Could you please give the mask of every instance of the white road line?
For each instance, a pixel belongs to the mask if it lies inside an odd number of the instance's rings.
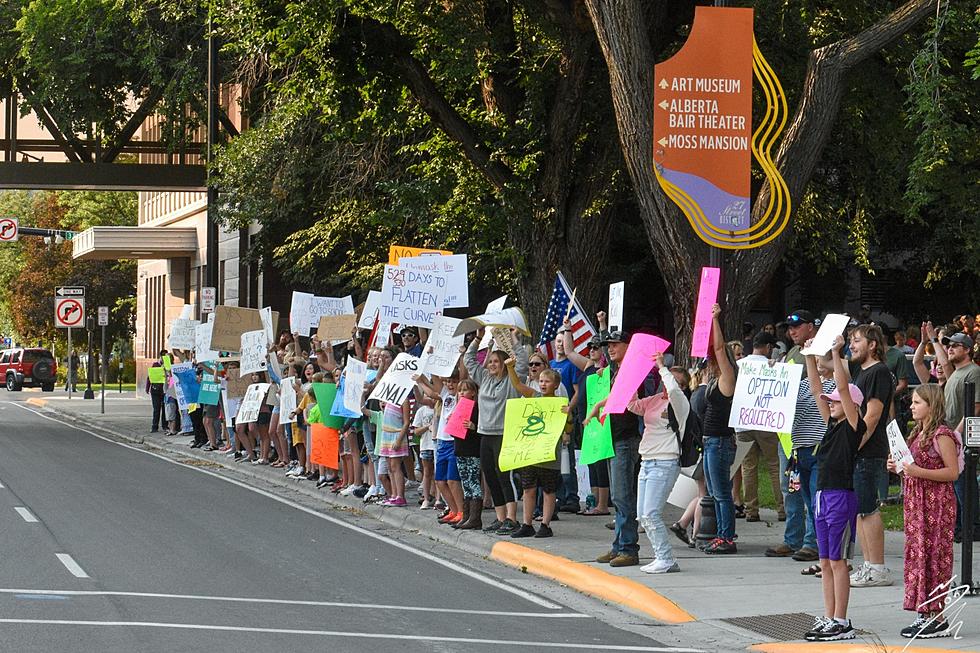
[[[303,600],[272,599],[260,598],[195,595],[95,590],[47,590],[0,588],[0,594],[17,594],[47,596],[108,596],[195,600],[221,602],[287,605],[318,607],[329,607],[395,611],[409,611],[470,614],[488,616],[538,618],[555,619],[580,618],[590,618],[590,615],[580,613],[530,612],[475,610],[457,608],[429,607]]]
[[[209,475],[303,512],[397,548],[516,596],[547,609],[560,610],[564,607],[554,603],[523,589],[517,588],[465,567],[429,554],[404,543],[306,507],[274,494],[239,481],[196,466],[185,465],[160,454],[117,441],[64,421],[51,417],[17,402],[8,402],[40,417],[74,429],[113,444],[155,457],[182,468]]]
[[[619,651],[631,651],[657,653],[706,653],[702,649],[624,645],[611,645],[598,642],[592,643],[556,643],[552,642],[486,639],[478,638],[461,638],[427,635],[348,632],[342,631],[272,628],[199,624],[151,622],[59,620],[51,619],[20,619],[0,618],[0,624],[55,625],[82,626],[163,628],[194,630],[206,630],[248,633],[258,633],[319,636],[362,639],[377,639],[476,644],[519,647],[532,647],[538,649],[577,649]]]
[[[55,554],[58,559],[73,576],[80,578],[89,578],[89,576],[70,555],[62,553]]]
[[[14,507],[15,511],[23,518],[25,522],[32,523],[38,523],[39,521],[30,511],[27,507]]]
[[[5,486],[4,486],[1,481],[0,484],[0,489],[4,489]]]

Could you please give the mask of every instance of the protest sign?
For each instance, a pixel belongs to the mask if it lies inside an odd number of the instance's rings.
[[[717,300],[720,281],[720,269],[713,267],[703,267],[701,271],[700,283],[697,303],[695,312],[691,354],[694,357],[703,358],[707,357],[712,325],[712,309]]]
[[[268,363],[266,355],[267,351],[266,337],[264,329],[246,332],[241,335],[239,349],[241,353],[241,358],[239,376],[245,376],[254,372],[263,372],[267,370]]]
[[[163,369],[168,372],[170,371],[172,364],[172,358],[168,355],[164,355],[161,360]]]
[[[291,300],[289,317],[290,323],[290,331],[307,337],[309,333],[310,313],[310,304],[314,295],[293,290]]]
[[[306,331],[300,331],[301,335],[308,335],[310,329],[314,329],[318,328],[321,317],[326,316],[349,315],[354,314],[353,298],[349,295],[344,297],[328,297],[312,296],[309,305],[309,318],[310,322]],[[349,338],[350,330],[348,330],[348,334],[345,339]]]
[[[668,341],[653,335],[638,333],[631,337],[628,348],[611,389],[603,411],[604,415],[624,412],[629,402],[654,365],[653,357],[657,353],[664,353],[670,345]]]
[[[215,406],[218,404],[220,395],[220,383],[214,374],[206,372],[202,376],[202,381],[198,398],[198,403],[205,405],[210,405]]]
[[[776,432],[791,430],[794,421],[798,391],[803,369],[803,365],[780,363],[771,364],[767,361],[742,359],[739,363],[739,371],[732,403],[729,426],[737,429]]]
[[[280,410],[279,415],[281,424],[296,423],[297,419],[292,413],[297,410],[297,394],[293,378],[286,378],[281,386],[280,395]]]
[[[834,340],[837,336],[842,335],[850,319],[847,315],[839,314],[828,314],[822,322],[816,335],[813,339],[810,347],[804,349],[800,352],[804,355],[822,356],[831,350]]]
[[[396,245],[391,245],[389,249],[389,257],[388,264],[393,265],[398,265],[401,258],[433,256],[452,255],[451,251],[435,249],[411,247]]]
[[[380,291],[370,290],[364,304],[359,317],[357,327],[363,329],[373,329],[376,317],[377,318],[381,295]]]
[[[914,458],[896,420],[891,420],[886,427],[886,432],[888,440],[890,455],[896,464],[896,469],[900,474],[907,465],[914,463]]]
[[[419,364],[419,359],[406,353],[399,353],[375,387],[369,398],[400,405],[405,401],[415,384],[412,377],[420,373]]]
[[[556,445],[564,430],[568,416],[560,409],[568,403],[567,397],[538,397],[536,398],[517,398],[507,400],[505,411],[504,431],[498,463],[501,472],[556,460]]]
[[[338,315],[320,316],[317,330],[317,337],[321,342],[328,343],[332,343],[336,341],[341,341],[345,342],[350,340],[351,336],[357,317],[353,314]]]
[[[517,307],[511,307],[492,313],[487,313],[462,320],[454,333],[460,335],[477,330],[482,327],[489,327],[498,326],[508,328],[516,328],[526,336],[530,336],[523,310]]]
[[[667,499],[668,503],[682,509],[686,509],[690,504],[693,499],[697,497],[699,492],[697,481],[680,473]]]
[[[238,367],[227,367],[226,379],[226,393],[229,397],[237,399],[243,398],[248,387],[251,383],[250,376],[246,377],[241,377],[238,373]]]
[[[457,254],[453,255],[410,257],[402,257],[397,264],[399,267],[422,272],[431,272],[444,275],[446,279],[446,286],[443,299],[443,308],[464,308],[469,306],[468,260],[466,254]]]
[[[362,416],[360,409],[356,410],[348,410],[345,405],[346,396],[347,370],[341,378],[337,386],[335,397],[330,410],[330,415],[347,419],[358,418]]]
[[[613,457],[614,453],[612,441],[610,421],[593,418],[584,426],[580,460],[582,464],[590,464]],[[586,380],[587,398],[586,415],[590,414],[595,405],[602,400],[608,397],[610,390],[610,370],[606,368],[601,371],[588,376]]]
[[[347,409],[360,415],[363,403],[362,400],[367,371],[367,367],[366,363],[352,357],[348,359],[345,370],[344,397],[344,405]]]
[[[174,349],[191,350],[195,349],[196,339],[196,326],[200,324],[199,320],[183,319],[175,319],[172,324],[169,340],[170,347]]]
[[[517,356],[515,346],[512,335],[509,329],[504,327],[494,326],[490,330],[493,339],[498,349],[503,351],[509,359],[516,360]]]
[[[195,343],[194,347],[195,357],[198,362],[214,361],[218,359],[220,352],[210,349],[210,344],[212,339],[213,321],[209,321],[195,326]]]
[[[182,399],[183,403],[182,409],[186,410],[187,405],[198,403],[201,384],[196,381],[196,372],[192,364],[188,363],[181,363],[183,364],[173,366],[172,370],[179,389],[178,402]]]
[[[460,320],[445,316],[439,316],[435,321],[428,338],[423,356],[424,364],[421,368],[423,372],[427,374],[446,377],[451,375],[456,368],[460,353],[459,349],[464,343],[464,335],[455,336],[454,334]]]
[[[151,384],[161,384],[165,382],[166,378],[166,372],[162,366],[156,366],[147,368],[148,377]]]
[[[379,319],[383,322],[397,322],[403,326],[410,325],[432,328],[436,316],[443,315],[443,299],[446,287],[446,276],[430,272],[422,272],[386,265],[383,280],[379,310]]]
[[[257,421],[259,413],[267,395],[270,384],[266,383],[255,383],[249,385],[244,397],[241,402],[237,415],[236,422],[238,424],[252,423]],[[265,332],[261,332],[263,336]]]
[[[621,330],[624,325],[623,319],[624,315],[624,298],[625,282],[619,282],[610,284],[609,291],[609,297],[607,318],[607,322],[610,332],[616,330]]]
[[[467,429],[463,423],[471,418],[475,404],[473,400],[461,396],[457,398],[457,403],[445,425],[444,432],[457,438],[465,439],[467,434]]]
[[[269,347],[275,343],[275,332],[277,317],[274,318],[272,309],[269,307],[261,308],[260,315],[266,336],[268,345]]]
[[[391,337],[391,331],[393,324],[390,322],[380,321],[376,330],[373,345],[377,347],[384,347],[389,344]]]
[[[342,428],[345,419],[342,417],[333,416],[330,412],[335,400],[337,393],[337,386],[333,383],[313,383],[312,385],[321,417],[320,421],[327,426],[336,429]]]
[[[311,428],[311,445],[310,458],[313,463],[334,470],[338,469],[339,449],[339,434],[338,430],[320,423],[312,423]]]
[[[260,310],[220,305],[215,308],[211,342],[209,346],[212,350],[238,352],[242,334],[247,332],[261,330],[265,336]]]
[[[494,300],[487,305],[485,310],[484,315],[497,313],[503,310],[506,304],[507,294]],[[488,348],[492,341],[493,337],[491,331],[487,330],[480,342],[478,349],[481,350]]]

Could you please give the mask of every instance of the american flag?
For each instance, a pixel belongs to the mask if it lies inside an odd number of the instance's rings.
[[[554,341],[565,317],[572,292],[561,272],[559,271],[548,307],[543,328],[539,340],[538,349],[547,355],[549,360],[555,359]],[[569,317],[575,349],[579,353],[584,356],[588,356],[588,341],[597,334],[579,303],[577,298],[573,303]]]

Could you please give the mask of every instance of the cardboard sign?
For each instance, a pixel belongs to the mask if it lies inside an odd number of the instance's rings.
[[[621,330],[624,325],[623,319],[624,315],[624,302],[625,282],[619,282],[610,284],[609,291],[609,297],[607,319],[607,323],[610,331]]]
[[[839,314],[828,314],[823,320],[815,337],[814,337],[810,347],[802,349],[801,353],[805,355],[823,356],[832,349],[834,339],[838,336],[842,335],[850,319],[847,315]]]
[[[219,305],[215,309],[211,341],[209,345],[210,349],[220,351],[238,352],[240,347],[242,334],[251,331],[262,331],[264,336],[264,328],[260,311],[256,309],[244,308]]]
[[[467,429],[464,425],[465,421],[470,420],[476,403],[472,400],[461,396],[457,398],[457,403],[445,425],[444,432],[457,438],[461,439],[465,439],[467,434]]]
[[[236,368],[229,368],[225,377],[226,383],[226,393],[230,399],[240,399],[244,397],[248,387],[251,383],[250,377],[241,377],[238,373]]]
[[[522,310],[517,307],[511,307],[492,313],[487,313],[462,320],[456,330],[454,335],[461,335],[477,330],[482,327],[491,327],[496,326],[508,328],[516,328],[525,335],[530,337],[526,319]]]
[[[629,343],[627,351],[617,374],[603,411],[604,415],[616,413],[623,413],[636,392],[655,364],[653,358],[656,353],[663,353],[669,348],[670,342],[653,335],[639,333],[632,336]]]
[[[314,423],[310,425],[311,431],[311,445],[310,458],[313,463],[332,469],[338,469],[339,451],[339,431],[320,423]]]
[[[205,405],[210,405],[215,406],[219,403],[220,393],[220,383],[212,373],[205,372],[202,376],[202,381],[198,398],[198,403]]]
[[[375,321],[377,317],[380,304],[381,291],[370,290],[359,317],[357,326],[361,329],[373,329]]]
[[[195,359],[199,362],[215,361],[219,358],[220,352],[210,349],[213,327],[213,321],[209,321],[195,326],[195,346],[194,344]]]
[[[379,312],[379,320],[383,322],[394,322],[406,326],[410,325],[431,328],[435,320],[443,311],[443,299],[447,284],[445,275],[429,272],[420,272],[386,264],[383,280]]]
[[[239,349],[241,356],[239,376],[243,377],[254,372],[265,372],[268,366],[266,333],[264,329],[241,333]]]
[[[556,460],[556,445],[564,430],[568,416],[560,409],[568,404],[568,399],[563,397],[541,397],[537,398],[519,398],[507,400],[505,411],[504,431],[498,463],[501,472]]]
[[[363,404],[362,400],[367,373],[367,364],[353,357],[348,357],[347,364],[345,370],[344,395],[344,407],[360,416]]]
[[[791,430],[794,421],[799,387],[804,367],[798,364],[775,363],[771,365],[767,362],[742,359],[739,363],[739,371],[728,425],[737,429],[763,431],[776,433]]]
[[[397,264],[400,267],[423,272],[430,272],[445,275],[447,284],[444,292],[443,303],[443,308],[465,308],[469,306],[468,260],[466,254],[457,254],[453,255],[410,257],[402,257]]]
[[[194,350],[196,343],[196,327],[201,323],[197,320],[185,319],[175,319],[172,324],[169,340],[170,347],[174,349],[189,350]]]
[[[446,377],[451,376],[457,365],[460,354],[459,348],[463,345],[465,335],[453,335],[461,320],[440,315],[436,320],[430,332],[422,358],[423,362],[421,369],[426,374]]]
[[[398,265],[401,258],[432,256],[452,255],[452,252],[445,250],[411,247],[396,245],[391,245],[389,249],[389,257],[388,264],[393,265]]]
[[[349,341],[355,325],[356,317],[353,313],[341,315],[320,316],[317,330],[317,336],[320,341],[325,343],[337,341]]]
[[[504,327],[495,326],[490,329],[493,340],[495,342],[497,349],[502,350],[508,358],[516,360],[517,356],[514,342],[510,330]]]
[[[702,267],[699,290],[694,320],[691,355],[697,358],[707,358],[712,326],[712,309],[717,300],[720,281],[720,269],[712,267]]]
[[[400,405],[405,401],[416,383],[412,377],[420,373],[419,359],[406,353],[399,353],[375,387],[369,398]]]
[[[237,413],[236,423],[240,424],[256,422],[267,395],[270,384],[266,383],[257,383],[249,385]]]
[[[320,297],[307,293],[293,291],[290,310],[290,330],[303,336],[308,336],[311,329],[318,328],[320,317],[328,315],[354,314],[353,300],[351,296],[337,298],[333,297]]]
[[[584,425],[580,460],[582,464],[590,464],[613,457],[615,453],[613,447],[610,421],[594,418]],[[606,367],[601,373],[591,374],[586,378],[587,402],[586,415],[590,414],[595,405],[602,400],[608,397],[610,390],[610,371]]]

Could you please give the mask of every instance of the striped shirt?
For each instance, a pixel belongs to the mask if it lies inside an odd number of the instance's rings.
[[[827,431],[827,424],[823,419],[817,406],[815,397],[811,393],[809,381],[805,376],[800,383],[797,401],[797,408],[792,431],[792,440],[794,448],[810,447],[818,445]],[[828,394],[836,388],[834,379],[822,380],[821,394]]]

